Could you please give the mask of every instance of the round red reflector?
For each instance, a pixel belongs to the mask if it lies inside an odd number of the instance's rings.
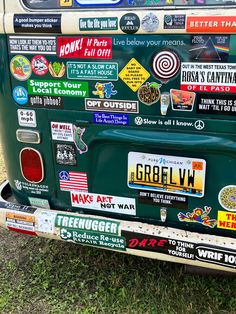
[[[24,148],[20,153],[20,159],[21,171],[24,178],[28,181],[34,183],[38,183],[42,181],[44,177],[44,174],[43,163],[41,155],[37,150],[30,148]]]

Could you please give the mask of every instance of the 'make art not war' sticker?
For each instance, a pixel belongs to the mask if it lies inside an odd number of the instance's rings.
[[[136,206],[135,199],[131,198],[120,197],[108,195],[97,194],[78,192],[75,191],[71,192],[71,203],[73,207],[84,208],[92,210],[103,211],[113,213],[123,214],[130,215],[136,215]]]

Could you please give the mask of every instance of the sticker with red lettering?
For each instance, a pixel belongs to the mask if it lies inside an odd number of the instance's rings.
[[[42,76],[46,74],[48,72],[49,68],[49,63],[45,57],[41,55],[38,55],[34,56],[31,62],[32,71],[37,75]]]
[[[236,231],[236,215],[235,213],[231,213],[223,211],[218,211],[218,217],[217,224],[217,228],[223,229]]]
[[[73,132],[73,125],[70,123],[52,122],[51,123],[51,128],[52,140],[56,140],[68,142],[72,142],[74,141]]]
[[[100,38],[92,37],[58,37],[58,57],[63,58],[72,58],[95,59],[112,59],[112,37],[98,37]]]
[[[214,34],[218,33],[222,34],[223,33],[236,33],[236,16],[188,16],[187,19],[187,32],[190,33],[214,33]]]
[[[23,213],[7,212],[6,215],[6,226],[7,226],[9,230],[25,234],[33,235],[37,235],[35,231],[35,217],[32,215]]]
[[[236,93],[236,74],[235,76],[236,64],[234,63],[203,63],[183,62],[181,65],[181,90],[191,91],[198,92],[206,92],[217,93],[221,92],[228,93]]]
[[[154,236],[149,234],[136,233],[122,230],[121,236],[125,237],[127,245],[127,249],[147,251],[155,252],[168,255],[195,260],[195,244],[193,243],[177,240],[161,237]]]
[[[131,198],[127,198],[107,195],[87,193],[82,193],[74,191],[72,191],[71,194],[71,203],[73,207],[77,207],[82,208],[99,211],[101,211],[120,214],[131,215],[136,215],[136,204],[135,199]]]

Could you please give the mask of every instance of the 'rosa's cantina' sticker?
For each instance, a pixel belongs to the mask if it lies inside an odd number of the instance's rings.
[[[24,81],[28,79],[31,75],[32,73],[30,61],[25,57],[20,55],[16,55],[18,56],[13,57],[10,63],[10,68],[11,72],[14,77],[15,78],[20,81]]]

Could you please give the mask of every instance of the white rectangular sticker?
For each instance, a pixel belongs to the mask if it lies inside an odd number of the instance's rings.
[[[56,217],[57,214],[52,212],[46,211],[41,211],[37,218],[37,230],[38,232],[47,233],[53,234],[54,230],[55,223]]]
[[[51,128],[52,140],[56,140],[68,142],[73,142],[73,124],[69,123],[51,122]]]
[[[36,114],[34,110],[19,109],[17,110],[18,116],[18,122],[20,126],[31,127],[36,127],[37,125],[36,118]]]
[[[183,62],[181,65],[181,90],[185,90],[199,92],[219,92],[236,93],[236,77],[235,73],[236,69],[236,63],[191,63]]]
[[[174,194],[186,195],[194,197],[204,197],[206,161],[202,159],[194,158],[150,154],[135,152],[130,152],[128,156],[128,187],[134,189],[157,191],[173,193]]]
[[[115,5],[120,3],[122,1],[120,0],[76,0],[76,2],[80,5],[88,6],[99,5]]]
[[[41,53],[45,55],[56,55],[57,51],[57,47],[56,38],[55,36],[9,36],[9,47],[10,53],[15,54],[19,53],[28,54],[37,54]]]
[[[121,214],[130,215],[136,215],[136,206],[135,199],[112,196],[99,194],[86,193],[78,192],[73,191],[72,193],[71,191],[71,203],[73,207],[86,208],[92,210],[104,211],[105,212]]]

